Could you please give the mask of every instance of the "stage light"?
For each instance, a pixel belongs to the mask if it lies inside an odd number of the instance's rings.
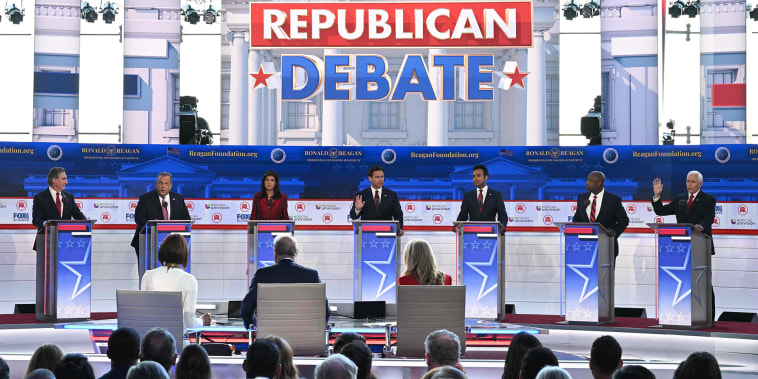
[[[200,20],[200,16],[197,11],[188,4],[186,4],[183,8],[181,12],[181,14],[185,16],[184,19],[185,21],[191,23],[189,24],[195,25]]]
[[[93,23],[97,20],[98,16],[97,11],[87,2],[82,0],[81,5],[81,18],[86,20],[87,22],[92,23]]]
[[[686,6],[683,13],[689,16],[689,18],[693,18],[697,16],[700,12],[700,10],[701,6],[699,1],[692,1]]]
[[[217,10],[211,5],[209,5],[207,9],[205,11],[203,15],[203,19],[206,24],[213,24],[216,20],[219,14]]]
[[[600,12],[599,4],[598,4],[593,1],[590,2],[585,4],[584,4],[581,9],[581,13],[584,18],[590,18],[594,16],[599,16]]]
[[[579,15],[579,10],[580,10],[579,6],[577,6],[573,0],[572,1],[568,3],[564,6],[563,13],[564,17],[569,21],[575,18]]]
[[[5,13],[10,21],[14,24],[20,24],[23,20],[24,14],[24,10],[20,9],[13,3],[6,7]]]
[[[114,22],[118,11],[114,3],[112,2],[106,2],[105,4],[100,11],[103,15],[103,20],[108,24],[110,24]]]
[[[583,116],[580,121],[580,133],[589,140],[588,145],[602,145],[602,126],[601,122],[602,116],[601,112],[602,110],[602,100],[601,96],[595,96],[593,107],[589,109],[587,115]]]
[[[753,19],[754,21],[758,21],[758,5],[757,7],[752,9],[749,13],[749,17]]]
[[[681,0],[678,0],[672,4],[669,8],[668,10],[669,14],[672,18],[677,18],[682,15],[686,6]]]

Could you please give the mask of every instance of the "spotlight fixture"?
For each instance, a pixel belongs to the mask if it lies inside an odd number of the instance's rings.
[[[15,3],[10,4],[12,5],[7,5],[5,13],[10,21],[14,24],[18,24],[22,22],[25,13],[23,9],[18,8]]]
[[[103,16],[103,20],[107,23],[105,24],[110,24],[114,22],[117,14],[118,14],[118,10],[113,2],[107,1],[100,11]]]
[[[186,4],[183,8],[181,12],[181,14],[185,16],[184,19],[187,23],[188,22],[193,25],[197,24],[200,19],[200,16],[197,11],[188,4]]]
[[[599,16],[600,14],[600,9],[599,4],[593,1],[592,1],[583,5],[581,9],[581,13],[584,18],[590,18],[594,16]]]
[[[81,18],[86,20],[86,21],[90,23],[94,23],[97,20],[98,16],[97,11],[87,2],[82,0],[81,5]]]
[[[677,18],[683,14],[684,10],[686,7],[685,3],[680,0],[678,0],[672,4],[669,8],[668,10],[669,14],[672,18]]]
[[[566,19],[570,21],[571,20],[575,18],[579,15],[579,11],[580,9],[578,5],[572,0],[564,6],[563,10],[563,14]]]
[[[691,2],[686,6],[684,10],[684,14],[688,15],[690,19],[691,18],[695,18],[700,12],[701,6],[699,0],[697,1],[693,1]]]
[[[219,14],[217,10],[211,5],[209,5],[207,9],[205,11],[203,15],[203,19],[206,24],[213,24],[216,20]]]
[[[756,7],[749,11],[749,17],[753,19],[754,21],[758,21],[758,6],[756,6]]]

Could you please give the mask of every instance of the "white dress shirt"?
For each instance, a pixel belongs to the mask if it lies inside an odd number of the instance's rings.
[[[174,268],[167,266],[162,266],[145,272],[142,279],[141,289],[152,291],[181,291],[183,300],[183,311],[184,329],[195,328],[203,325],[202,319],[195,317],[198,286],[196,278],[192,275],[179,268]]]

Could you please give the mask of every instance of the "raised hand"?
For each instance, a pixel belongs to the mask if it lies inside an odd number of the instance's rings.
[[[357,195],[355,200],[354,203],[354,207],[356,211],[360,211],[364,206],[365,205],[365,201],[362,200],[362,195],[358,194],[360,195]]]
[[[660,178],[655,178],[653,181],[653,185],[654,195],[655,197],[659,197],[663,190],[663,187],[662,182]]]

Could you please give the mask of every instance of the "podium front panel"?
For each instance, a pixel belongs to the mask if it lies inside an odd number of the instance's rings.
[[[56,310],[57,320],[90,318],[91,308],[91,222],[83,223],[60,223],[57,228],[57,246],[49,250],[57,250],[57,266],[57,276],[54,280],[57,288],[54,299]],[[47,253],[55,253],[51,251]]]
[[[293,235],[294,231],[294,221],[250,221],[248,225],[248,283],[250,283],[255,272],[260,268],[275,264],[274,257],[274,240],[279,234]]]
[[[392,304],[396,303],[396,285],[398,278],[398,251],[399,243],[397,233],[397,222],[364,222],[355,224],[355,256],[356,270],[354,294],[354,301],[384,301]]]
[[[158,253],[162,242],[169,234],[178,233],[185,237],[188,248],[188,254],[187,267],[183,268],[186,272],[191,273],[191,222],[151,222],[146,225],[144,256],[144,267],[142,272],[163,266],[158,258]]]
[[[566,321],[593,322],[602,322],[599,312],[600,302],[607,303],[608,299],[600,299],[600,296],[608,296],[599,292],[601,275],[608,275],[608,267],[600,270],[599,242],[599,226],[588,224],[583,224],[579,226],[566,226],[564,230],[565,264]]]
[[[502,247],[502,241],[499,232],[500,225],[496,223],[487,224],[481,223],[464,223],[459,227],[458,242],[459,271],[460,276],[458,285],[464,285],[466,289],[466,297],[465,316],[469,318],[496,319],[504,316],[504,290],[498,287],[498,283],[504,283],[502,258],[503,254],[499,253]]]
[[[692,325],[692,300],[691,296],[706,297],[703,293],[696,294],[692,293],[692,277],[691,273],[692,263],[692,232],[691,227],[675,225],[659,225],[658,230],[658,276],[659,280],[658,295],[658,315],[660,323],[666,325],[688,326]]]

